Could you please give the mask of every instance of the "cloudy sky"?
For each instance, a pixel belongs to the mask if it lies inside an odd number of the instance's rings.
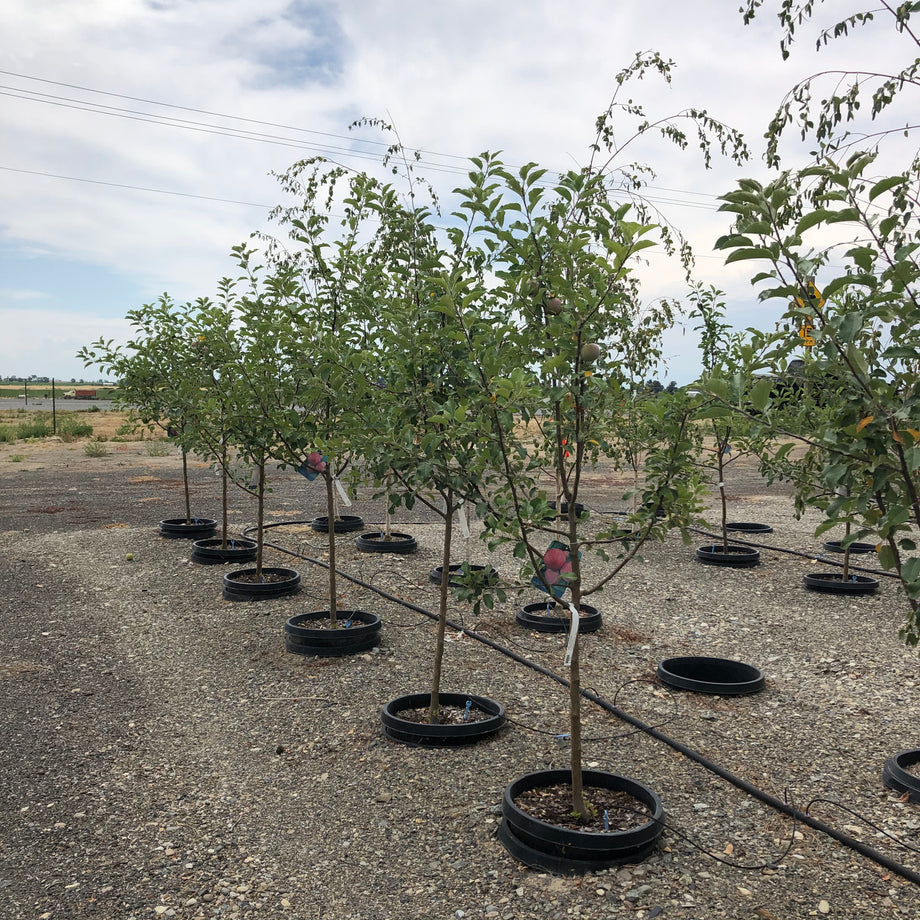
[[[717,159],[707,173],[699,156],[650,141],[632,153],[656,170],[649,194],[697,248],[697,277],[728,292],[729,317],[736,325],[773,324],[778,309],[758,306],[742,268],[726,266],[711,245],[729,226],[716,201],[741,175],[768,176],[760,159],[766,122],[791,84],[816,70],[836,66],[887,66],[912,54],[888,25],[815,57],[813,39],[804,36],[791,60],[782,62],[772,1],[754,24],[743,26],[737,0],[580,0],[341,0],[4,0],[0,14],[0,375],[83,376],[75,351],[98,337],[126,339],[125,313],[167,291],[180,302],[214,294],[219,278],[234,274],[229,249],[266,225],[268,210],[282,199],[275,174],[301,158],[321,152],[353,167],[371,167],[380,153],[378,134],[348,132],[350,122],[365,115],[394,121],[405,145],[422,150],[424,168],[446,196],[461,181],[465,158],[487,149],[503,151],[507,163],[537,162],[554,171],[584,163],[596,116],[611,100],[615,74],[639,52],[653,48],[677,63],[670,87],[648,78],[630,94],[655,118],[695,106],[745,132],[754,158],[743,170]],[[684,294],[681,272],[662,256],[652,256],[643,287],[646,299]],[[687,383],[697,371],[693,335],[677,329],[668,337],[669,377]],[[828,0],[827,22],[842,5]]]

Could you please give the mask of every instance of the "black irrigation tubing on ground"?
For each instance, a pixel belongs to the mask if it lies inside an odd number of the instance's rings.
[[[729,771],[682,743],[615,706],[593,692],[582,688],[581,695],[606,711],[666,745],[743,792],[779,812],[826,835],[920,888],[920,874],[799,809],[779,799]],[[566,678],[473,631],[465,628],[451,620],[446,620],[449,627],[460,631],[490,648],[566,687],[570,684]],[[338,572],[346,580],[372,591],[384,598],[421,614],[433,620],[437,620],[437,614],[388,593],[346,573]],[[327,569],[329,564],[297,553],[275,544],[266,544],[284,553]],[[308,523],[303,520],[269,523],[265,528]],[[242,531],[244,536],[253,528]]]

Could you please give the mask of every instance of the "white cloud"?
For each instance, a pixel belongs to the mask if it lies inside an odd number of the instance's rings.
[[[764,172],[757,158],[768,118],[795,79],[858,54],[873,64],[892,54],[893,33],[875,31],[814,58],[810,37],[802,37],[790,62],[780,61],[774,17],[769,9],[744,28],[734,2],[651,0],[584,0],[575,6],[542,0],[355,0],[347,4],[297,0],[87,0],[83,2],[7,0],[0,9],[0,53],[6,70],[31,77],[343,136],[351,119],[364,115],[392,117],[405,143],[441,153],[465,156],[499,148],[511,164],[534,160],[556,170],[583,163],[597,113],[605,108],[614,90],[614,75],[639,51],[653,46],[678,63],[671,87],[648,77],[628,92],[657,117],[694,105],[746,131],[756,159],[742,171],[718,160],[707,174],[695,150],[679,153],[663,142],[646,140],[628,149],[628,156],[649,162],[657,171],[656,196],[678,200],[661,207],[696,243],[700,276],[730,292],[730,304],[754,304],[743,272],[726,269],[709,248],[729,222],[715,211],[715,198],[743,174]],[[219,118],[2,74],[0,116],[4,140],[2,167],[272,206],[281,196],[271,176],[311,150],[208,134],[203,125],[234,126],[300,143],[355,148],[358,137],[342,139]],[[118,275],[152,296],[167,289],[180,301],[210,293],[221,276],[234,272],[228,250],[264,224],[267,210],[0,170],[0,237],[23,253],[13,288],[42,291],[29,277],[25,249],[57,255],[63,278],[70,263],[99,271],[100,287]],[[646,296],[680,293],[680,270],[655,258]],[[144,123],[129,111],[105,115],[79,110],[87,102],[195,121],[183,128]],[[65,361],[71,343],[48,338],[36,358]],[[430,173],[444,195],[461,180],[455,174]],[[25,361],[28,343],[15,351]],[[32,336],[49,334],[32,325]]]

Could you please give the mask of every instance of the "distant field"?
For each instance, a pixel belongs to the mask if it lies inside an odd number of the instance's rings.
[[[91,437],[101,440],[135,440],[141,437],[140,433],[129,433],[125,427],[126,413],[121,411],[91,411],[92,403],[83,403],[87,408],[77,411],[59,412],[55,425],[49,403],[44,403],[40,408],[31,406],[12,409],[0,409],[0,443],[21,440],[36,437],[46,437],[55,433],[68,439],[71,434],[77,439]],[[147,439],[152,436],[145,432]]]
[[[22,383],[16,384],[2,383],[0,387],[0,399],[14,399],[27,392],[29,398],[51,398],[52,394],[51,384],[40,384],[30,383],[26,389]],[[98,398],[112,398],[117,391],[117,387],[104,387],[93,384],[76,383],[78,384],[63,383],[58,381],[55,385],[55,391],[57,399],[62,399],[64,392],[73,389],[96,389]]]

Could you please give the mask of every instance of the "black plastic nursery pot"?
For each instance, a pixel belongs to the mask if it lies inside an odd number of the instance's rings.
[[[807,589],[824,593],[848,595],[872,595],[879,589],[879,580],[871,576],[851,574],[844,580],[842,572],[823,573],[808,573],[803,576],[803,584]]]
[[[909,802],[920,804],[920,775],[915,775],[908,770],[920,762],[920,749],[906,749],[889,758],[884,765],[882,777],[886,786],[901,794],[907,793]]]
[[[876,552],[877,547],[873,544],[858,542],[852,542],[848,547],[850,554],[866,554]],[[827,552],[842,553],[846,551],[842,544],[844,541],[837,540],[824,541],[823,547]]]
[[[382,709],[381,718],[383,732],[386,737],[404,744],[420,746],[454,746],[472,744],[496,734],[505,722],[505,711],[502,705],[488,698],[470,694],[441,692],[438,697],[440,706],[460,710],[473,709],[477,710],[475,719],[441,723],[419,722],[399,715],[408,710],[428,710],[431,698],[431,693],[410,694],[390,700]]]
[[[337,628],[331,628],[330,612],[326,610],[299,614],[288,619],[284,627],[285,650],[291,653],[324,657],[340,657],[365,651],[378,645],[381,637],[381,620],[376,614],[360,611],[336,611]]]
[[[765,677],[758,668],[745,663],[723,658],[699,656],[686,656],[664,659],[658,664],[657,673],[659,680],[671,687],[694,692],[716,695],[745,695],[761,691],[765,685]]]
[[[222,545],[222,540],[217,537],[201,540],[196,540],[193,544],[191,557],[192,561],[201,564],[215,564],[238,563],[253,561],[257,558],[257,542],[243,538],[227,539],[226,547]]]
[[[516,615],[515,620],[518,625],[538,632],[549,633],[569,632],[571,625],[571,614],[566,606],[561,607],[550,600],[527,604],[521,607]],[[579,634],[597,631],[602,625],[602,617],[597,608],[583,603],[579,609]]]
[[[411,554],[417,549],[417,542],[415,537],[403,533],[391,532],[388,539],[383,531],[361,533],[356,539],[355,544],[359,551],[372,553]]]
[[[704,564],[735,568],[743,568],[757,566],[760,561],[760,553],[756,548],[730,544],[726,548],[720,543],[706,545],[696,549],[696,559]]]
[[[769,525],[753,522],[733,522],[726,524],[726,530],[734,532],[750,534],[768,534],[773,532],[773,528]]]
[[[586,512],[584,504],[579,502],[575,502],[573,507],[576,515],[581,518]],[[568,517],[569,513],[569,503],[564,500],[561,504],[561,510],[558,512],[558,516],[564,517]],[[551,509],[556,510],[557,504],[555,501],[549,501],[548,504]]]
[[[626,829],[599,832],[575,830],[546,822],[533,817],[516,804],[516,799],[529,790],[571,783],[571,770],[555,769],[526,774],[505,787],[501,806],[503,819],[498,832],[499,838],[511,855],[530,867],[558,874],[581,874],[604,869],[617,865],[638,863],[651,854],[664,829],[665,815],[661,799],[650,788],[633,779],[601,771],[586,770],[582,773],[586,796],[590,802],[591,789],[607,789],[625,793],[647,808],[649,815],[637,815],[637,825]]]
[[[300,589],[300,575],[296,570],[280,567],[262,567],[262,581],[255,581],[256,568],[228,572],[223,579],[223,598],[233,601],[256,601],[281,597],[293,594]]]
[[[343,515],[333,520],[333,532],[337,534],[354,532],[363,529],[364,525],[364,521],[360,516],[350,515]],[[329,520],[328,516],[318,516],[312,520],[310,526],[315,532],[328,533],[329,529]]]
[[[177,518],[175,519],[166,519],[159,522],[160,536],[171,539],[190,539],[197,540],[213,536],[217,529],[217,520],[202,518],[193,518],[187,523],[185,518]]]
[[[478,576],[482,573],[486,573],[486,580],[490,585],[498,581],[499,573],[495,568],[477,564],[470,564],[469,569],[472,576]],[[454,587],[463,587],[463,564],[450,564],[449,569],[449,586]],[[429,581],[433,584],[441,585],[443,566],[438,566],[429,571]]]

